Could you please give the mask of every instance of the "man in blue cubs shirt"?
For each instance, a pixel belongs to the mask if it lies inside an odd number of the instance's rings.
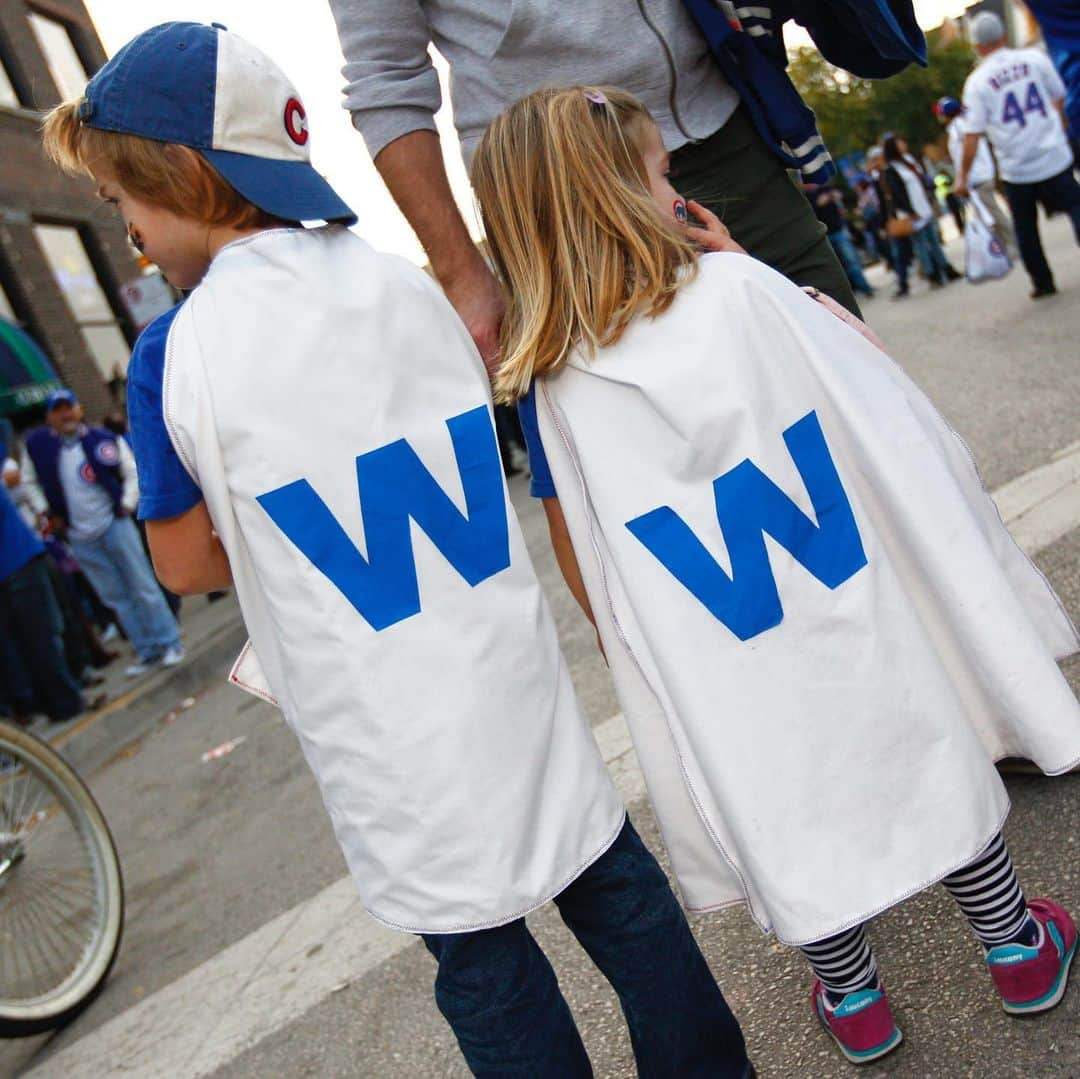
[[[126,669],[129,676],[141,675],[155,663],[173,667],[184,659],[178,624],[159,589],[132,518],[140,494],[134,459],[126,444],[107,430],[85,426],[81,407],[71,390],[58,390],[49,397],[46,411],[47,427],[33,431],[26,439],[25,481],[39,512],[48,512],[56,529],[63,531],[84,573],[104,603],[114,610],[135,651],[137,661]]]

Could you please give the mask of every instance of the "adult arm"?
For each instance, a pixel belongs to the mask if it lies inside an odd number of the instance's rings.
[[[438,77],[429,55],[430,31],[420,0],[330,0],[345,61],[345,103],[389,191],[428,254],[434,274],[470,332],[490,371],[496,365],[498,330],[504,308],[496,280],[473,243],[452,195],[433,116],[442,103]]]
[[[499,328],[504,310],[504,303],[498,283],[470,236],[450,189],[437,132],[417,129],[401,136],[383,148],[375,159],[375,165],[402,212],[411,225],[429,257],[432,270],[472,337],[490,373],[497,367]]]
[[[215,532],[204,501],[200,501],[179,516],[146,521],[147,536],[156,575],[166,588],[181,596],[227,589],[232,586],[232,574],[224,548]]]
[[[964,135],[960,168],[954,187],[954,192],[960,197],[965,197],[969,195],[968,177],[977,152],[979,141],[982,136],[978,133],[969,132]]]
[[[116,441],[119,457],[118,465],[122,481],[122,507],[129,516],[134,516],[139,500],[139,486],[137,469],[134,456],[125,439],[121,437],[117,437]]]
[[[964,109],[964,134],[961,151],[961,159],[954,185],[954,192],[960,197],[966,197],[969,193],[968,177],[976,155],[980,138],[985,136],[990,120],[990,107],[985,96],[973,82],[974,75],[965,84],[962,97]]]

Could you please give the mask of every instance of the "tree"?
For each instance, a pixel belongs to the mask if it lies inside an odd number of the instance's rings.
[[[876,81],[859,78],[829,64],[815,48],[801,47],[793,53],[788,72],[807,105],[816,113],[819,130],[835,159],[879,143],[883,131],[894,131],[904,136],[914,151],[941,139],[941,128],[932,110],[934,102],[942,96],[960,96],[964,82],[975,61],[969,47],[962,39],[944,43],[938,33],[928,35],[928,67],[922,68],[914,65],[892,78]]]

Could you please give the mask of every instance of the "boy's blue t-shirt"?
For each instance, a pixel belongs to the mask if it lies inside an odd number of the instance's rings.
[[[536,409],[535,386],[534,382],[527,395],[518,402],[518,412],[523,434],[525,438],[531,474],[530,493],[533,497],[541,498],[558,497],[541,439]]]
[[[130,433],[137,464],[140,492],[138,515],[140,519],[151,520],[175,517],[189,510],[202,500],[202,493],[180,460],[170,440],[164,421],[162,387],[168,334],[173,320],[183,305],[179,304],[152,322],[138,338],[129,364],[127,387],[127,407]]]

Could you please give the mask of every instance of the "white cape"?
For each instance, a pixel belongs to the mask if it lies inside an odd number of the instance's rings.
[[[686,904],[707,910],[745,899],[757,923],[791,945],[817,940],[877,913],[971,861],[1002,826],[1009,800],[992,763],[1005,756],[1027,756],[1048,773],[1061,773],[1080,762],[1080,708],[1053,659],[1078,649],[1077,634],[1049,586],[1005,530],[963,443],[897,365],[777,273],[747,256],[719,253],[702,258],[699,273],[658,320],[638,319],[617,343],[537,384],[537,412],[542,440],[620,697]],[[817,468],[817,505],[785,439],[817,428],[836,474]],[[721,619],[682,579],[722,597],[730,582],[735,539],[742,545],[735,603]],[[794,511],[763,538],[753,492]],[[697,538],[697,545],[673,541],[678,517]],[[675,572],[648,546],[669,542]],[[787,525],[803,527],[802,540],[782,542]],[[768,617],[771,580],[783,611]]]
[[[164,414],[173,445],[199,485],[229,560],[251,642],[231,675],[234,682],[280,705],[320,785],[329,816],[368,911],[391,927],[417,932],[459,932],[514,920],[561,891],[615,840],[625,814],[575,697],[551,616],[508,501],[495,441],[486,374],[463,324],[429,277],[403,260],[379,254],[343,228],[270,231],[225,247],[171,325],[164,376]],[[280,499],[304,481],[316,495],[286,529]],[[323,568],[336,558],[336,583]]]

